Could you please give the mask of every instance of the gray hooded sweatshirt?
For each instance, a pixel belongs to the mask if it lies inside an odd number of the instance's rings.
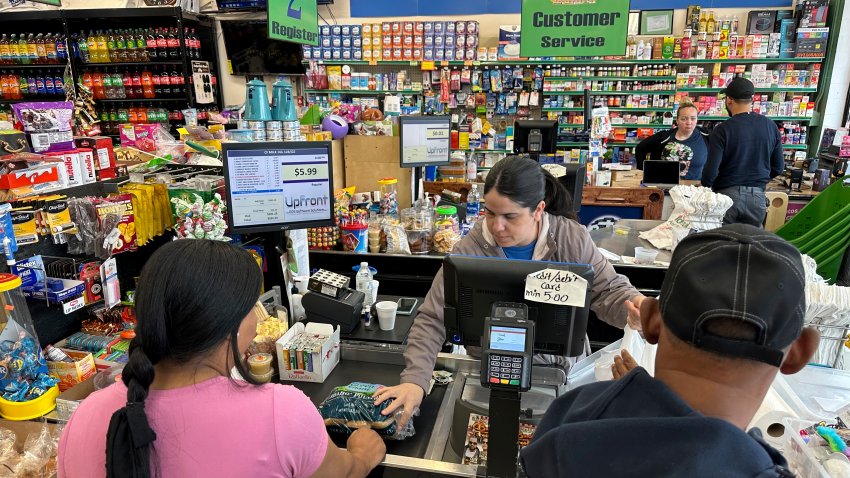
[[[595,273],[591,299],[591,309],[599,318],[616,327],[624,329],[628,312],[623,302],[641,294],[630,284],[627,278],[617,273],[596,247],[584,226],[570,219],[544,213],[536,245],[533,254],[533,260],[589,264],[593,266]],[[437,356],[446,340],[446,333],[444,321],[444,286],[442,268],[436,275],[431,288],[411,327],[406,350],[404,354],[406,366],[400,377],[400,383],[416,383],[427,392]],[[454,248],[452,253],[457,254],[506,258],[503,250],[496,243],[486,226],[485,220],[481,220]],[[567,369],[582,357],[561,357],[541,355],[535,357],[535,363],[556,363]]]

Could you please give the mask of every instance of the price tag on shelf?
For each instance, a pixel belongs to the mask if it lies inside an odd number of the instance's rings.
[[[469,60],[465,60],[467,61],[464,61],[464,66],[473,66],[473,61]]]
[[[369,60],[369,66],[377,66],[377,60],[376,60],[372,59],[374,60]]]
[[[418,66],[419,64],[419,62],[417,61],[410,61],[410,66]]]
[[[424,71],[432,71],[436,69],[436,66],[434,61],[423,61],[421,64],[421,70]]]
[[[449,66],[449,61],[441,61],[440,64],[440,66]]]

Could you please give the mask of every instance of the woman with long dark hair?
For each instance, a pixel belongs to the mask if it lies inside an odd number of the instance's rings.
[[[587,230],[575,220],[570,194],[561,183],[535,161],[520,157],[509,157],[497,163],[488,174],[484,185],[485,219],[477,223],[471,232],[454,247],[453,253],[469,255],[590,264],[594,267],[595,277],[592,287],[591,308],[600,319],[622,329],[628,323],[635,329],[640,329],[639,308],[644,296],[634,289],[625,277],[617,273],[595,246]],[[405,413],[404,424],[412,411],[421,403],[427,390],[437,356],[445,341],[443,273],[439,270],[410,331],[405,355],[406,367],[401,376],[401,385],[378,390],[376,403],[395,398],[383,413],[388,414],[403,405]],[[535,356],[535,362],[549,361],[568,369],[579,358],[546,356]]]
[[[346,452],[336,447],[327,435],[323,421],[316,408],[302,392],[291,386],[253,383],[241,359],[256,334],[257,318],[253,310],[262,286],[262,274],[250,254],[237,246],[210,240],[181,240],[164,245],[151,256],[140,275],[136,297],[137,326],[121,381],[91,395],[75,410],[59,441],[58,477],[138,477],[241,476],[316,477],[365,476],[384,456],[385,446],[373,430],[359,430],[350,436]],[[245,382],[229,378],[233,366],[246,378]]]

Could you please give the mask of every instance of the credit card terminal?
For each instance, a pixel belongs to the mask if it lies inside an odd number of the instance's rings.
[[[534,323],[528,319],[528,309],[525,304],[504,302],[493,303],[491,315],[485,319],[482,341],[481,382],[483,386],[495,389],[525,391],[530,388],[531,378],[531,367],[534,339]]]

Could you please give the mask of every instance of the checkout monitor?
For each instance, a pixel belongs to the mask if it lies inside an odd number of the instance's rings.
[[[493,302],[517,302],[527,304],[530,318],[535,324],[535,335],[534,352],[567,356],[579,356],[585,351],[591,287],[594,279],[594,271],[591,265],[456,255],[450,255],[445,258],[443,265],[445,300],[445,320],[447,340],[458,345],[481,347],[485,318],[490,316]],[[584,299],[585,307],[572,307],[524,300],[526,276],[548,268],[570,271],[587,280],[587,288]]]
[[[222,150],[228,209],[228,226],[233,233],[270,232],[333,225],[333,208],[332,147],[330,142],[260,142],[256,143],[223,143]]]

